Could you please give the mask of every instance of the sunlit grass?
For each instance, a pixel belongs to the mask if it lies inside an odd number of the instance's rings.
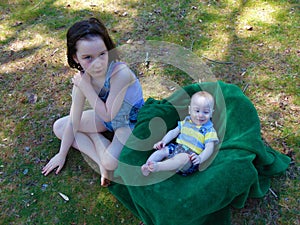
[[[299,8],[296,1],[229,1],[158,1],[146,0],[140,1],[106,0],[102,1],[26,0],[5,0],[0,3],[1,18],[0,23],[1,60],[0,73],[1,126],[0,131],[0,186],[1,190],[0,221],[4,224],[85,224],[96,224],[100,221],[104,224],[138,224],[138,220],[104,189],[99,187],[99,175],[82,159],[82,155],[76,151],[71,150],[65,167],[59,177],[52,174],[48,177],[43,177],[40,173],[41,168],[51,156],[59,150],[60,142],[51,131],[54,120],[69,113],[71,86],[70,79],[74,72],[67,66],[65,36],[67,28],[76,21],[93,16],[100,18],[105,22],[113,38],[118,45],[126,44],[130,40],[156,40],[174,43],[191,50],[200,57],[205,56],[213,61],[205,60],[219,79],[236,84],[243,88],[245,84],[249,85],[245,93],[251,100],[257,109],[262,125],[262,136],[272,147],[284,153],[292,151],[299,160],[299,114],[300,110],[299,77]],[[298,180],[287,178],[279,186],[280,199],[270,205],[268,201],[255,203],[250,202],[246,209],[236,211],[232,218],[239,224],[250,224],[256,221],[266,221],[264,213],[269,213],[267,218],[272,220],[271,213],[280,213],[278,223],[295,224],[297,201]],[[184,74],[176,68],[151,62],[149,68],[139,64],[136,71],[143,86],[145,98],[152,97],[159,99],[169,96],[178,87],[192,82]],[[57,193],[59,190],[70,196],[70,202],[64,202]],[[33,103],[28,102],[28,94],[37,95],[37,101]],[[48,188],[42,189],[46,183]],[[281,207],[281,212],[275,211]]]
[[[10,27],[8,23],[2,23],[4,24],[0,24],[0,41],[3,42],[8,38],[6,37],[11,37],[14,33],[12,29]]]

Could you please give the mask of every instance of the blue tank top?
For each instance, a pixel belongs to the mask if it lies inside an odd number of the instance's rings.
[[[121,107],[115,118],[109,122],[104,122],[104,123],[108,130],[112,131],[117,129],[120,127],[129,126],[132,130],[137,121],[137,117],[139,109],[144,105],[143,95],[141,86],[138,80],[135,75],[136,81],[128,87]],[[116,66],[120,64],[125,64],[122,62],[111,62],[111,63],[106,74],[105,81],[103,86],[98,95],[102,101],[106,102],[109,94],[110,88],[110,80],[113,71]]]
[[[135,82],[128,87],[124,98],[124,101],[128,103],[133,106],[140,108],[144,103],[142,89],[138,79],[137,79],[135,75]],[[124,64],[126,63],[121,62],[116,62],[112,61],[109,66],[108,70],[106,74],[104,85],[100,91],[98,95],[102,101],[106,102],[107,99],[109,94],[110,88],[110,81],[112,74],[113,71],[117,65]]]

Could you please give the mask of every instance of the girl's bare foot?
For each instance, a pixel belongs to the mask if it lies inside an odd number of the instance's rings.
[[[144,176],[148,176],[150,173],[149,168],[148,170],[148,166],[149,165],[145,164],[141,167],[141,171]]]
[[[102,177],[101,178],[101,186],[104,187],[108,187],[110,184],[110,180],[106,179],[108,178]]]

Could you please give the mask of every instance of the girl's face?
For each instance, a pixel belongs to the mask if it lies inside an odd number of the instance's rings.
[[[74,54],[74,60],[81,65],[81,66],[84,70],[86,72],[92,77],[106,76],[105,75],[107,70],[108,64],[108,52],[105,44],[101,37],[96,36],[98,37],[93,37],[88,39],[84,39],[77,41],[76,45],[77,51],[75,56]]]
[[[191,99],[191,103],[189,107],[189,112],[192,122],[196,124],[197,125],[202,125],[209,121],[209,120],[211,116],[211,108],[209,102],[205,97],[201,96],[200,97],[198,96],[199,97],[194,97]]]

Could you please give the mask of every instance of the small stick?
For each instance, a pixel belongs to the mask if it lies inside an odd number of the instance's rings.
[[[193,51],[193,47],[195,40],[192,40],[191,47],[190,45],[190,50]]]
[[[206,59],[207,59],[207,60],[215,63],[224,64],[233,64],[233,62],[228,62],[216,61],[208,58],[204,56],[201,57]]]
[[[269,187],[269,191],[273,194],[275,198],[279,198],[278,197],[274,191],[270,188]]]
[[[247,83],[243,90],[243,93],[245,93],[249,86],[249,84]]]

